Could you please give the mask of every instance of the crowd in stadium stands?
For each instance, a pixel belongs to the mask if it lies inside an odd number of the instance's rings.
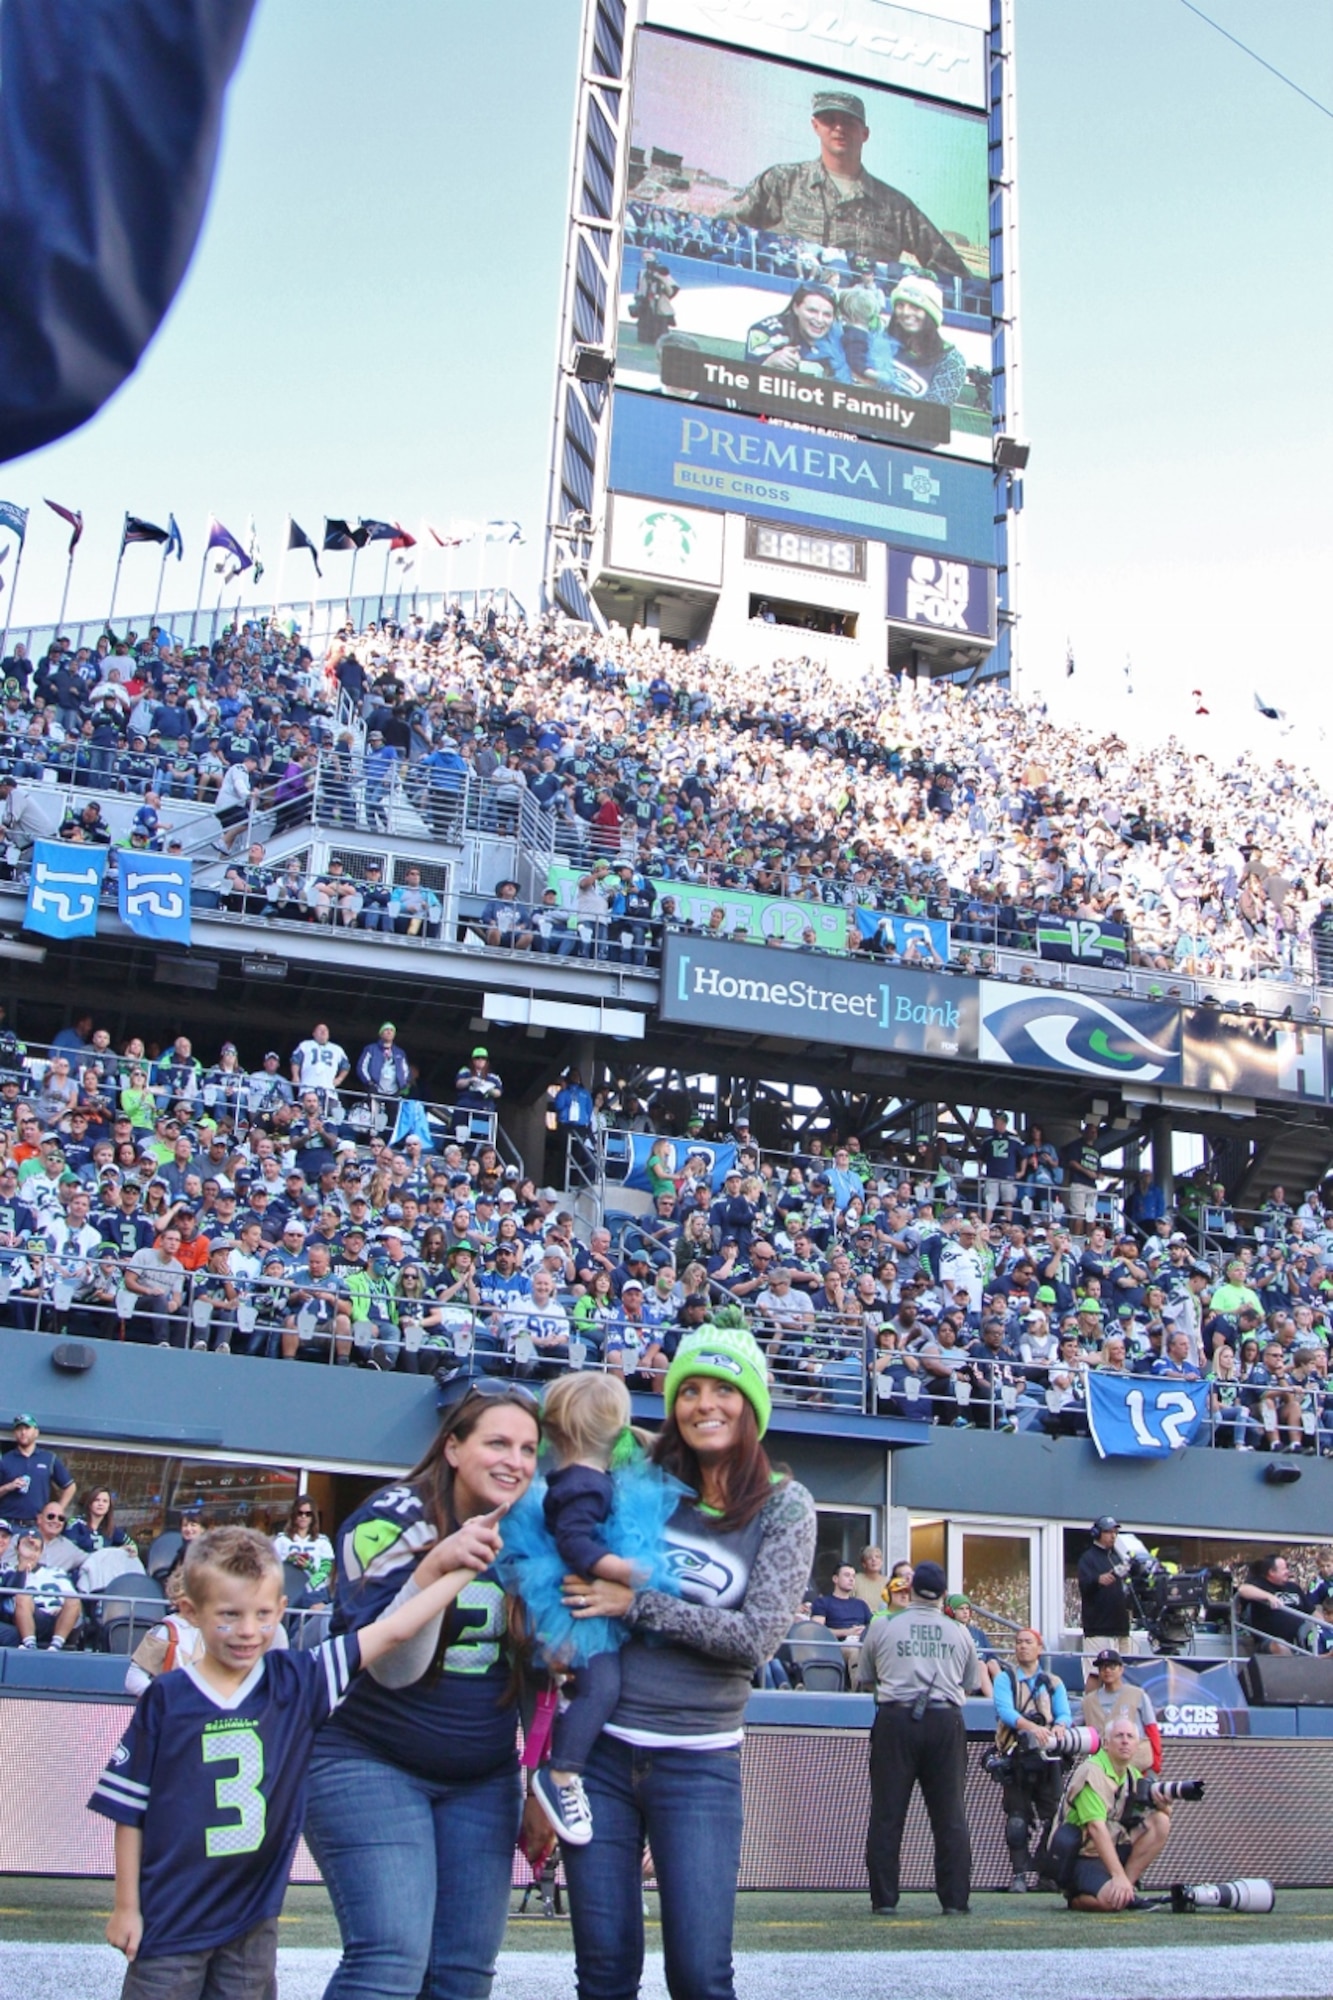
[[[216,890],[241,915],[294,917],[389,935],[437,933],[442,910],[432,890],[333,862],[318,878],[240,847],[253,802],[290,821],[306,812],[317,774],[333,827],[383,829],[397,800],[442,837],[457,832],[463,789],[484,779],[492,829],[516,831],[520,806],[545,814],[546,845],[579,872],[571,906],[552,894],[530,905],[499,884],[483,929],[492,946],[604,955],[643,964],[663,926],[697,922],[697,891],[743,891],[846,911],[849,949],[894,950],[862,939],[855,908],[947,922],[953,965],[984,968],[995,950],[1033,950],[1037,925],[1076,918],[1125,927],[1129,964],[1166,983],[1183,975],[1233,980],[1307,977],[1311,960],[1333,978],[1333,878],[1328,799],[1312,776],[1280,760],[1265,766],[1246,750],[1219,766],[1177,739],[1137,752],[1109,732],[1063,727],[1000,690],[905,683],[886,672],[852,683],[811,660],[750,668],[492,616],[473,629],[460,613],[429,627],[420,619],[344,637],[321,662],[285,631],[249,625],[196,652],[160,632],[73,651],[59,641],[36,663],[17,646],[1,667],[0,822],[14,875],[42,816],[21,783],[49,776],[140,798],[126,845],[172,845],[172,800],[211,805],[223,823]],[[64,838],[109,841],[103,808],[93,800],[67,818]],[[720,900],[706,928],[749,936]],[[813,949],[814,929],[781,942]]]
[[[639,198],[627,203],[626,243],[653,255],[672,255],[725,266],[736,267],[800,283],[822,282],[846,295],[857,289],[872,288],[882,308],[898,279],[920,267],[900,261],[872,260],[770,229],[755,229],[728,216],[705,215]],[[933,275],[943,288],[947,308],[981,315],[989,310],[989,282],[983,277],[939,270]]]
[[[760,1149],[743,1114],[728,1126],[662,1098],[664,1126],[646,1154],[647,1213],[617,1212],[610,1184],[603,1227],[580,1227],[572,1198],[503,1161],[493,1142],[503,1083],[478,1045],[434,1104],[389,1022],[356,1054],[344,1049],[321,1021],[290,1050],[257,1051],[247,1063],[230,1042],[205,1062],[184,1035],[159,1052],[132,1037],[119,1052],[86,1012],[37,1055],[0,1024],[0,1326],[226,1353],[420,1374],[463,1359],[482,1371],[539,1380],[571,1366],[606,1366],[643,1394],[655,1394],[681,1336],[718,1303],[740,1304],[766,1349],[778,1403],[875,1410],[913,1422],[1084,1433],[1088,1372],[1096,1368],[1211,1384],[1211,1441],[1231,1448],[1313,1452],[1333,1447],[1326,1367],[1333,1330],[1333,1221],[1316,1190],[1294,1206],[1277,1187],[1257,1214],[1236,1216],[1205,1171],[1176,1184],[1173,1208],[1146,1172],[1111,1190],[1095,1120],[1059,1149],[1034,1125],[1014,1134],[1003,1111],[970,1136],[867,1150],[856,1137],[787,1135],[787,1148]],[[645,1103],[605,1087],[592,1094],[572,1071],[550,1090],[553,1155],[578,1184],[599,1180],[608,1130],[655,1131]]]
[[[75,1484],[58,1452],[44,1446],[31,1416],[21,1412],[13,1424],[13,1444],[0,1458],[0,1586],[0,1649],[63,1651],[68,1641],[96,1651],[106,1648],[108,1618],[125,1607],[114,1595],[118,1580],[149,1575],[163,1586],[164,1623],[153,1626],[140,1601],[140,1630],[150,1626],[127,1671],[126,1689],[137,1695],[159,1671],[191,1661],[196,1632],[178,1604],[184,1553],[190,1541],[223,1521],[196,1504],[182,1509],[175,1524],[139,1543],[116,1519],[115,1495],[105,1486],[92,1486],[76,1497]],[[335,1555],[311,1496],[299,1494],[271,1540],[285,1570],[286,1594],[295,1617],[288,1621],[295,1636],[311,1614],[329,1610]],[[322,1637],[326,1619],[308,1638]],[[259,1525],[251,1513],[244,1525]]]

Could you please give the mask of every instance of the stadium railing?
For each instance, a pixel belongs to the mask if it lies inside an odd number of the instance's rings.
[[[260,779],[243,822],[232,828],[229,856],[213,856],[219,824],[208,800],[175,796],[169,775],[163,793],[164,818],[183,811],[182,850],[221,872],[254,841],[266,842],[305,824],[336,834],[432,841],[473,851],[470,886],[482,890],[481,873],[520,873],[534,895],[556,861],[583,867],[622,858],[622,834],[563,817],[534,801],[524,788],[471,773],[438,773],[410,761],[367,770],[364,750],[321,752],[303,784],[286,788],[277,774]],[[1287,1007],[1333,1009],[1333,992],[1315,984],[1319,969],[1309,939],[1293,941],[1289,963],[1257,964],[1246,977],[1205,977],[1132,965],[1109,967],[1042,958],[1034,946],[1038,909],[1017,910],[1003,944],[976,939],[977,922],[955,923],[949,930],[947,957],[922,960],[943,972],[989,976],[1059,989],[1194,1004],[1213,999],[1225,1010],[1257,1009],[1280,1018]],[[54,807],[53,821],[95,800],[113,817],[128,822],[137,793],[75,780],[67,773],[53,783],[27,780]],[[659,922],[648,925],[648,949],[636,951],[634,963],[657,965]],[[72,746],[46,746],[58,771],[72,754]],[[725,895],[725,885],[705,881],[691,886]],[[738,939],[720,931],[718,937],[770,947],[760,938]],[[861,947],[856,954],[874,963],[882,957]]]
[[[442,1366],[535,1382],[572,1370],[606,1370],[643,1395],[659,1395],[667,1364],[658,1342],[665,1325],[614,1315],[584,1322],[572,1316],[573,1295],[560,1293],[561,1315],[541,1331],[542,1312],[528,1302],[474,1306],[439,1302],[427,1293],[389,1295],[340,1271],[220,1279],[206,1268],[171,1278],[179,1303],[168,1312],[126,1287],[129,1259],[58,1252],[32,1243],[0,1249],[0,1324],[76,1339],[135,1341],[150,1327],[152,1341],[181,1348],[218,1348],[253,1359],[280,1360],[284,1334],[302,1363],[338,1365],[349,1360],[375,1371],[430,1374]],[[943,1372],[931,1373],[940,1355],[874,1346],[881,1313],[859,1316],[827,1312],[776,1316],[749,1304],[745,1316],[767,1356],[775,1407],[885,1417],[940,1427],[1087,1437],[1087,1377],[1097,1363],[1089,1356],[1068,1368],[1055,1363],[1027,1367],[947,1349]],[[1248,1389],[1232,1409],[1211,1409],[1194,1446],[1333,1451],[1333,1398],[1321,1381]],[[1099,1367],[1099,1373],[1139,1384],[1179,1379]],[[1294,1424],[1280,1404],[1290,1395],[1300,1407]],[[338,1315],[350,1322],[348,1335],[334,1337]]]
[[[21,1039],[9,1059],[0,1058],[0,1084],[12,1075],[20,1084],[25,1096],[40,1088],[53,1054],[69,1058],[71,1080],[79,1085],[85,1073],[95,1070],[104,1078],[107,1094],[119,1104],[118,1094],[133,1067],[149,1071],[149,1086],[161,1111],[183,1099],[209,1114],[221,1104],[228,1107],[243,1097],[249,1105],[249,1077],[260,1072],[240,1072],[235,1087],[206,1084],[212,1066],[201,1063],[195,1095],[173,1091],[165,1084],[154,1080],[153,1071],[166,1058],[128,1057],[113,1049],[81,1055],[70,1048]],[[347,1124],[346,1136],[364,1148],[373,1137],[392,1130],[399,1106],[412,1105],[422,1111],[436,1145],[455,1142],[476,1147],[499,1146],[501,1139],[496,1112],[456,1105],[443,1100],[375,1094],[345,1083],[334,1093],[318,1090],[327,1118],[331,1103],[334,1124]],[[290,1062],[284,1053],[281,1077],[290,1084]],[[291,1085],[299,1103],[303,1087]]]

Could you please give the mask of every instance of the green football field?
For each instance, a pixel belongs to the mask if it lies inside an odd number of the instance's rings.
[[[865,1897],[846,1894],[744,1893],[738,1899],[736,1947],[739,1954],[811,1952],[827,1958],[843,1953],[910,1951],[1082,1950],[1103,1947],[1268,1943],[1333,1942],[1333,1892],[1280,1891],[1276,1911],[1268,1917],[1150,1913],[1101,1918],[1069,1915],[1055,1897],[1034,1894],[1022,1899],[996,1894],[976,1896],[968,1920],[943,1919],[933,1896],[907,1895],[893,1919],[872,1918]],[[0,1877],[0,1937],[13,1944],[99,1944],[111,1905],[110,1883],[77,1878]],[[324,1889],[300,1886],[289,1891],[282,1919],[283,1946],[335,1950],[339,1938]],[[570,1947],[567,1921],[514,1915],[505,1944],[508,1951],[565,1952]],[[659,1947],[654,1895],[647,1896],[649,1951]]]

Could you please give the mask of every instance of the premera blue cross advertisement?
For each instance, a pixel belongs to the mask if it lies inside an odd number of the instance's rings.
[[[806,429],[619,391],[614,402],[609,483],[613,490],[649,499],[686,500],[705,509],[758,513],[819,528],[857,527],[898,546],[984,563],[994,561],[993,482],[990,468],[847,437],[829,437]]]

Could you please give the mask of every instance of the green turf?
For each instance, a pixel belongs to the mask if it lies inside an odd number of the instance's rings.
[[[1280,1891],[1274,1917],[1201,1916],[1177,1918],[1161,1913],[1100,1918],[1068,1915],[1055,1897],[1032,1895],[1022,1900],[993,1894],[975,1896],[972,1915],[967,1921],[942,1919],[933,1896],[907,1896],[894,1919],[873,1919],[863,1895],[748,1892],[738,1899],[736,1945],[739,1952],[835,1952],[929,1948],[991,1951],[1026,1948],[1084,1948],[1131,1944],[1198,1944],[1203,1935],[1215,1943],[1333,1941],[1333,1894],[1326,1890]],[[87,1943],[100,1941],[111,1903],[110,1884],[100,1880],[0,1876],[0,1936],[9,1942]],[[321,1887],[290,1889],[281,1921],[283,1945],[330,1948],[339,1943],[327,1896]],[[568,1921],[514,1918],[505,1944],[512,1950],[568,1950]],[[649,1895],[649,1948],[657,1944],[656,1897]]]

